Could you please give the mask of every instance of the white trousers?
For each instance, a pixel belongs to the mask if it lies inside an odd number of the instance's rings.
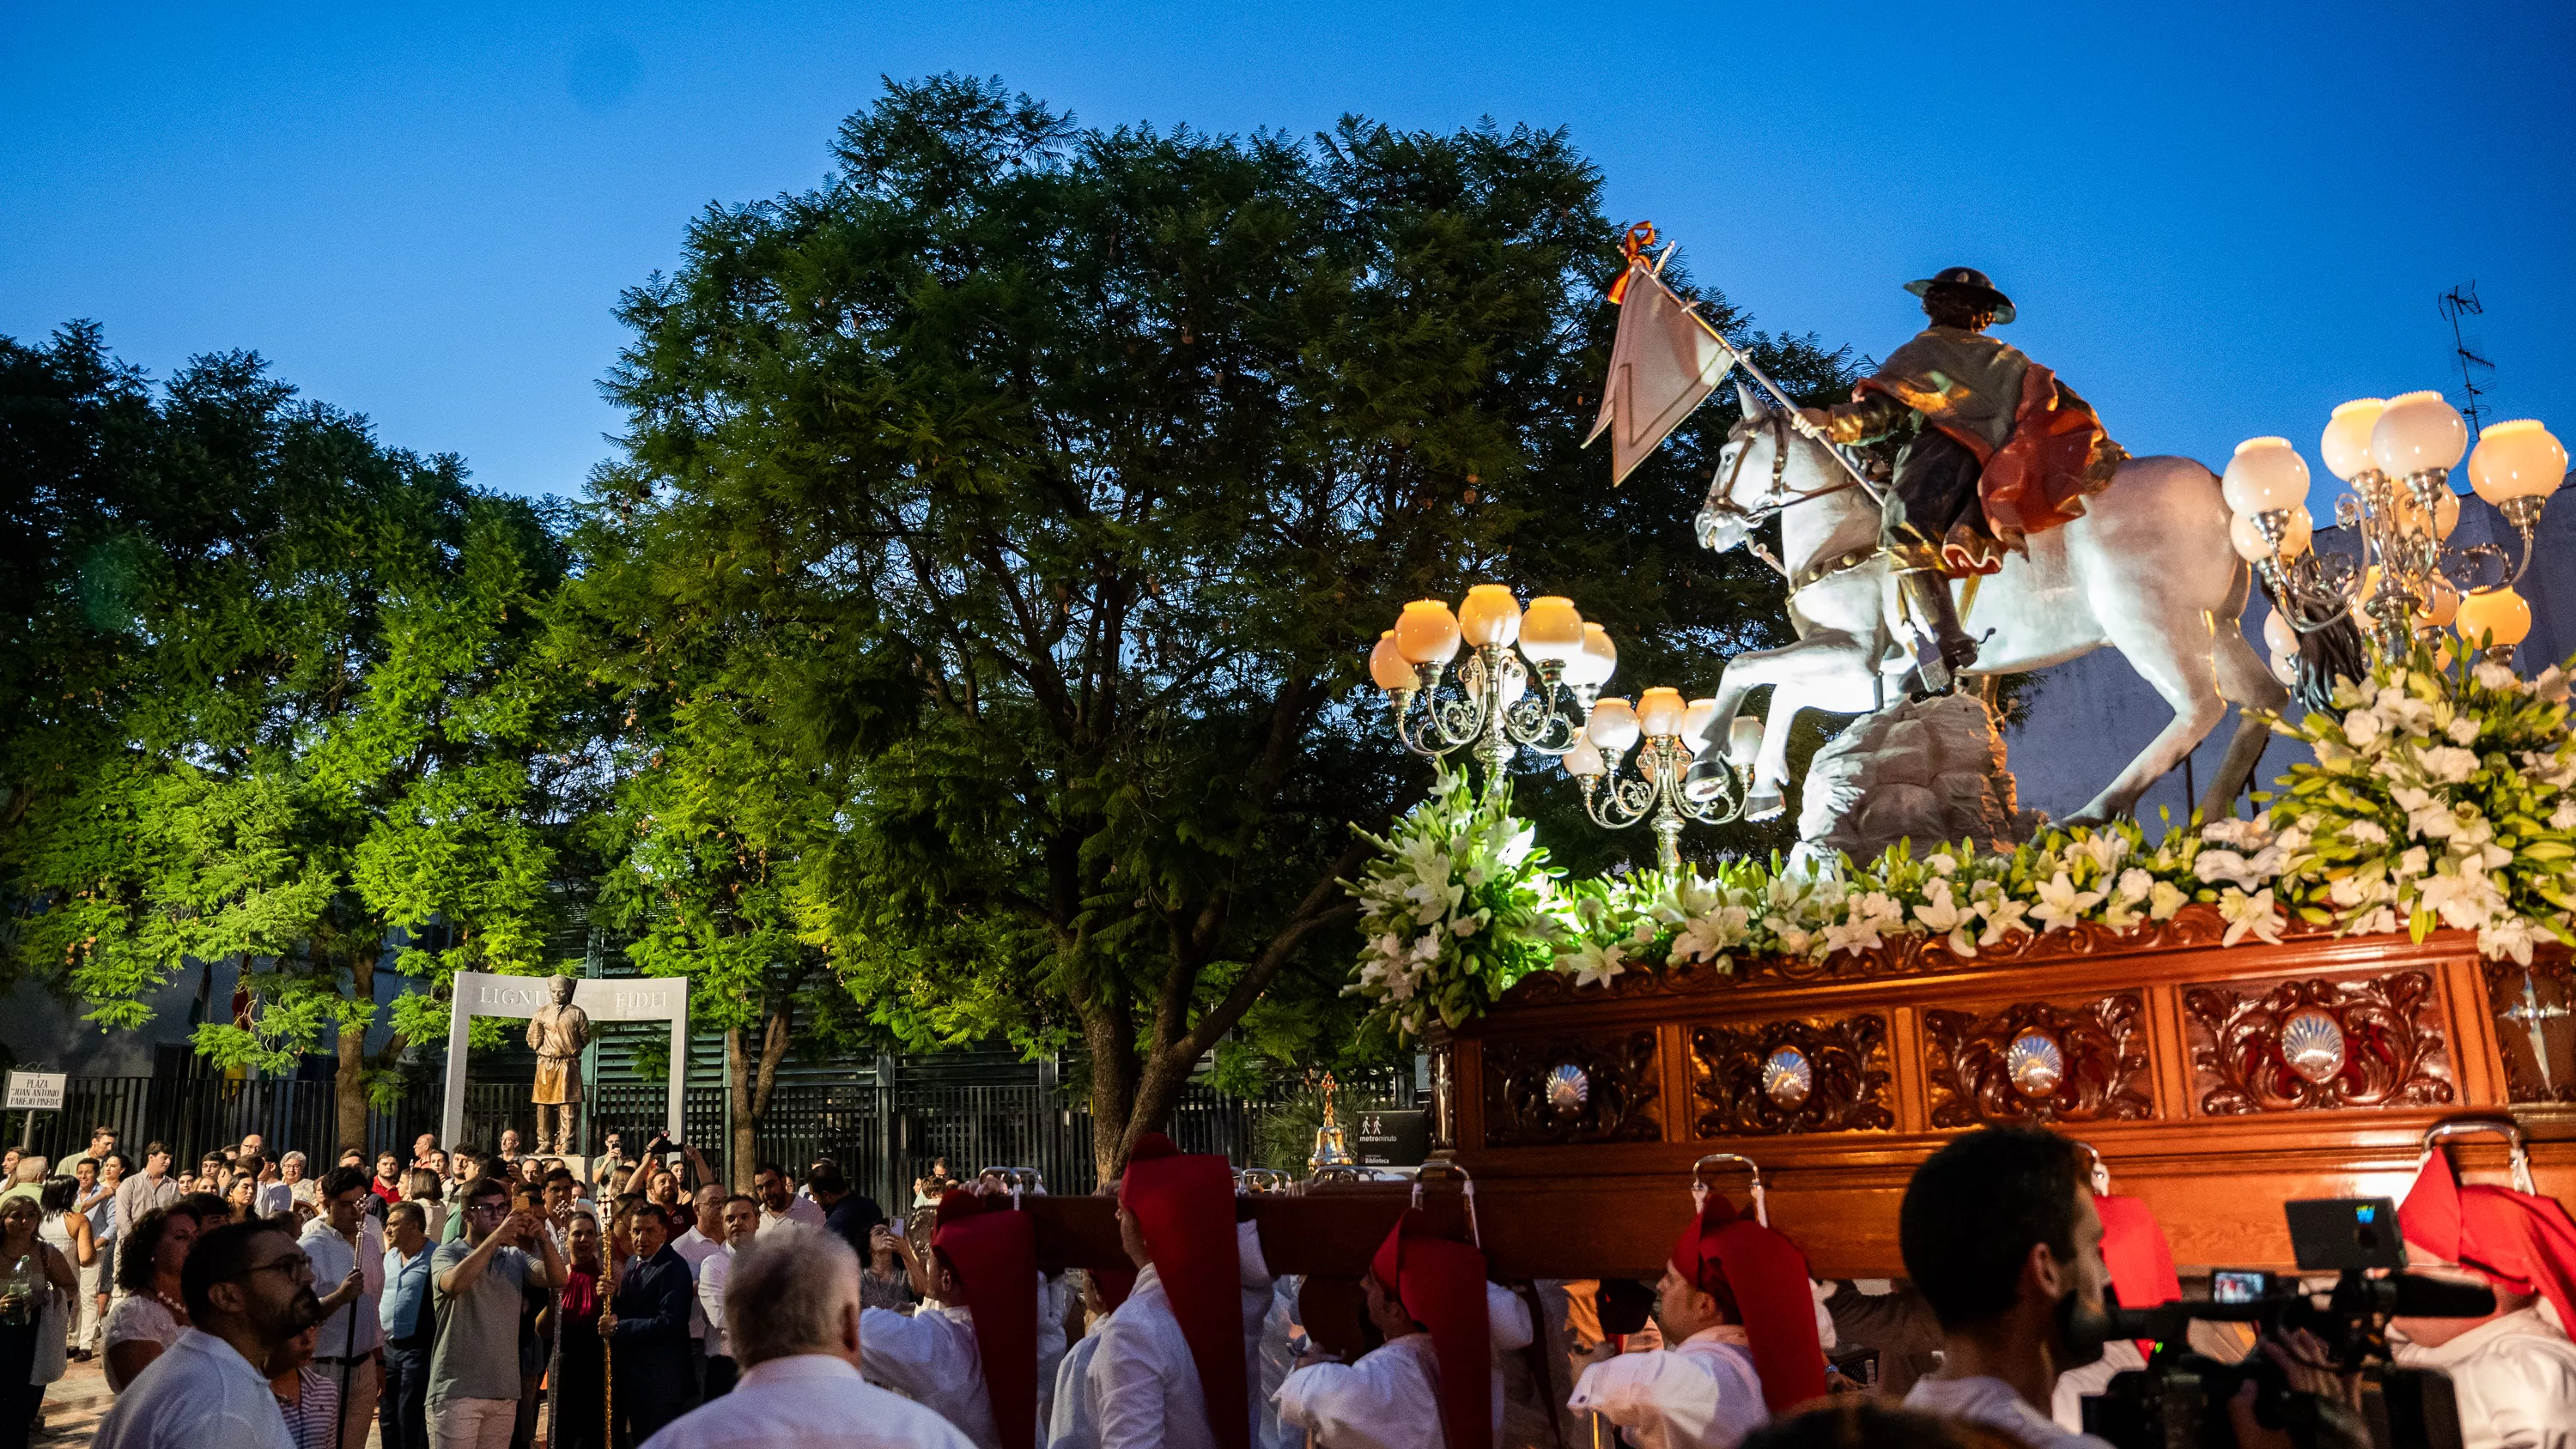
[[[516,1399],[442,1398],[432,1397],[427,1404],[430,1432],[436,1449],[509,1449],[515,1424],[517,1405]]]
[[[341,1424],[339,1449],[364,1449],[369,1432],[374,1428],[383,1384],[381,1363],[372,1358],[345,1365],[332,1361],[316,1360],[312,1367],[340,1389]]]

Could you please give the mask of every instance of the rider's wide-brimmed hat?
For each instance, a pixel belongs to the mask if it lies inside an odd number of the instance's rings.
[[[2015,309],[2011,300],[1994,287],[1987,275],[1973,268],[1955,267],[1942,270],[1931,278],[1915,280],[1906,284],[1905,290],[1920,298],[1935,286],[1956,289],[1981,297],[1993,310],[1993,322],[1998,325],[2015,321]]]

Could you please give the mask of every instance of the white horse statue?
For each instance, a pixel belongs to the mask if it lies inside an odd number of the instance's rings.
[[[2031,537],[1968,596],[1959,584],[1964,628],[1983,642],[1970,676],[2036,671],[2107,645],[2116,648],[2173,709],[2173,718],[2133,760],[2066,824],[2098,824],[2130,811],[2146,788],[2180,762],[2223,718],[2226,705],[2277,710],[2289,695],[2240,631],[2251,572],[2230,545],[2228,511],[2213,473],[2187,458],[2130,458],[2080,518]],[[1866,714],[1901,696],[1896,683],[1915,663],[1889,560],[1878,550],[1879,507],[1825,449],[1738,385],[1744,419],[1731,432],[1697,525],[1702,544],[1719,550],[1747,537],[1751,524],[1778,514],[1796,644],[1735,655],[1724,670],[1709,738],[1724,741],[1748,690],[1774,687],[1745,808],[1746,819],[1765,819],[1782,812],[1790,724],[1801,709]],[[2250,775],[2264,738],[2262,725],[2242,723],[2202,808],[2223,810]]]

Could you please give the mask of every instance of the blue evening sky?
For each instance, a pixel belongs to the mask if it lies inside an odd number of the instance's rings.
[[[2576,5],[2546,4],[1715,6],[967,4],[392,7],[48,6],[0,4],[0,333],[34,340],[70,317],[98,318],[117,351],[163,377],[195,351],[251,347],[309,394],[369,415],[393,444],[463,454],[480,482],[529,494],[574,494],[620,421],[595,390],[623,339],[609,312],[620,289],[671,265],[696,210],[815,184],[836,121],[873,100],[881,74],[994,73],[1090,123],[1313,131],[1352,110],[1407,128],[1456,128],[1480,117],[1566,128],[1604,170],[1613,214],[1654,219],[1757,322],[1885,353],[1915,325],[1900,283],[1948,263],[1981,266],[2017,299],[2024,319],[2004,334],[2061,371],[2133,450],[2222,460],[2241,437],[2284,432],[2310,456],[2330,406],[2351,395],[2458,385],[2437,295],[2475,279],[2496,417],[2538,415],[2576,437],[2576,185]]]

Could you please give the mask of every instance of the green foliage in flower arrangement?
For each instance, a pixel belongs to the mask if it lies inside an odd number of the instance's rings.
[[[1419,1035],[1434,1012],[1449,1027],[1476,1017],[1521,977],[1554,963],[1557,942],[1569,928],[1568,902],[1558,894],[1545,851],[1534,844],[1535,828],[1511,813],[1508,783],[1479,796],[1464,772],[1438,772],[1429,797],[1398,821],[1386,837],[1359,832],[1375,849],[1360,880],[1340,883],[1360,905],[1365,945],[1357,978],[1344,992],[1366,997],[1401,1036]]]

